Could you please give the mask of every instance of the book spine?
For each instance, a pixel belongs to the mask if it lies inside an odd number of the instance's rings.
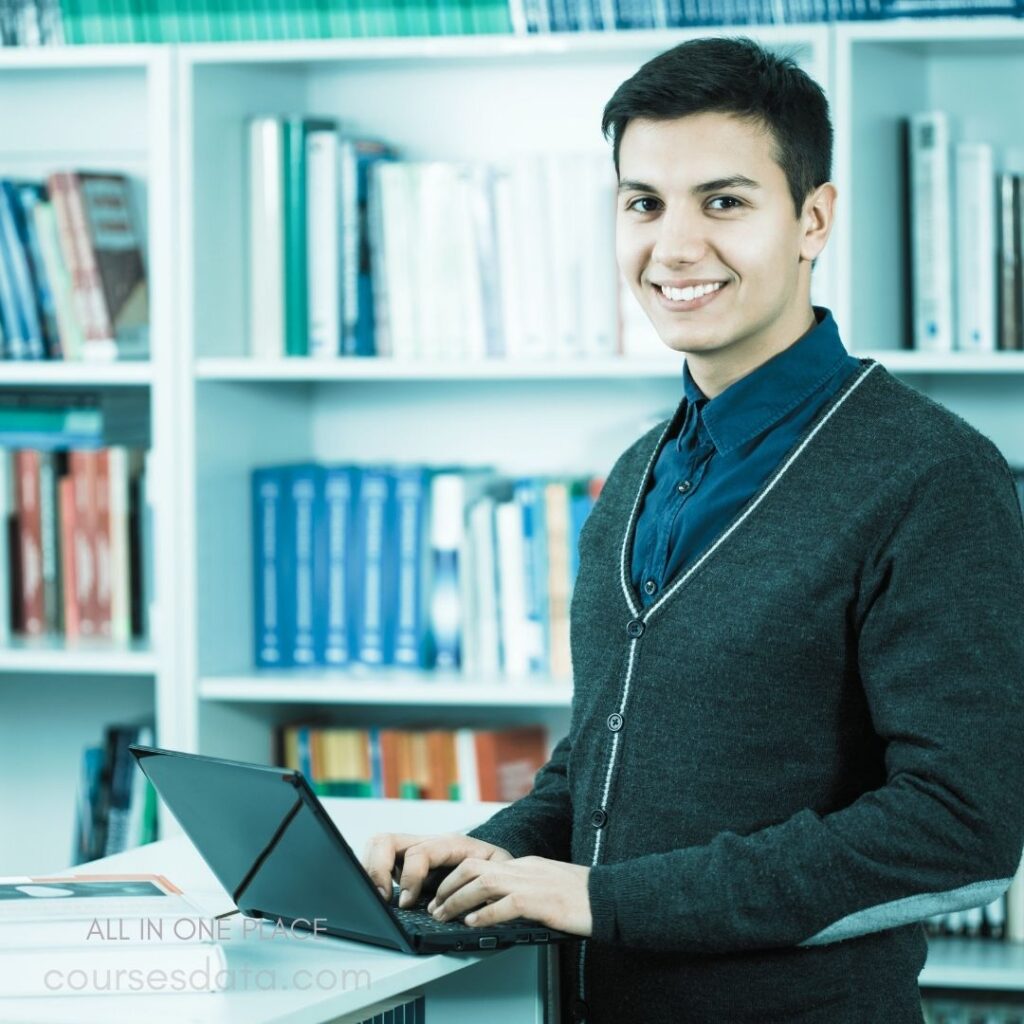
[[[255,607],[254,614],[255,662],[259,667],[280,667],[284,662],[284,648],[281,626],[279,572],[282,531],[283,480],[281,471],[274,468],[259,468],[252,472],[253,532],[255,553],[254,576]]]
[[[44,342],[32,272],[29,261],[28,241],[24,224],[24,216],[15,186],[12,182],[0,179],[0,230],[3,234],[7,253],[8,272],[13,289],[26,357],[32,359],[43,359],[45,355]]]
[[[12,457],[8,451],[0,446],[0,645],[5,645],[10,641],[11,627],[11,612],[12,598],[10,584],[13,578],[12,563],[15,553],[9,543],[9,522],[15,510],[14,499],[14,489],[12,477]]]
[[[48,358],[61,358],[61,346],[54,290],[50,282],[42,250],[36,209],[44,202],[44,194],[41,186],[34,184],[21,184],[18,191],[22,213],[20,223],[24,234],[25,246],[30,265],[43,344],[43,355]]]
[[[389,526],[392,521],[392,501],[393,487],[390,474],[382,468],[374,467],[363,471],[360,490],[358,527],[359,545],[359,570],[356,577],[363,582],[359,603],[358,634],[359,661],[373,665],[384,665],[392,663],[388,632],[392,617],[392,609],[389,602],[391,553],[388,548]]]
[[[325,599],[322,603],[325,637],[323,643],[323,662],[333,666],[345,666],[353,661],[353,555],[351,541],[354,532],[355,506],[358,489],[358,469],[350,466],[336,466],[325,469],[324,482],[326,533],[326,574]]]
[[[5,345],[4,357],[14,359],[27,359],[31,357],[31,352],[28,334],[17,295],[13,272],[13,254],[8,252],[7,234],[0,218],[0,323],[3,333]]]
[[[64,634],[68,640],[76,639],[81,635],[80,610],[78,599],[77,568],[78,558],[76,548],[77,541],[75,483],[74,479],[69,473],[60,478],[58,485],[58,500],[60,516],[61,540],[61,566]]]
[[[284,322],[284,250],[283,125],[276,117],[256,117],[249,121],[249,243],[248,256],[249,278],[249,350],[253,357],[271,359],[283,356],[285,351]]]
[[[62,256],[57,222],[53,202],[48,201],[39,204],[34,211],[41,255],[53,293],[58,341],[49,352],[51,359],[80,359],[83,343],[82,329],[76,314],[73,284]]]
[[[121,358],[143,358],[149,354],[149,309],[148,284],[142,254],[142,241],[133,219],[130,181],[124,174],[79,172],[75,177],[85,228],[85,246],[91,255],[95,268],[96,293],[103,309],[115,347],[114,354]]]
[[[132,586],[129,553],[129,454],[124,447],[112,447],[107,450],[109,493],[109,536],[110,608],[111,637],[118,645],[127,643],[131,635],[131,609],[130,598]]]
[[[987,143],[960,143],[955,147],[956,215],[956,244],[957,332],[956,347],[961,350],[987,352],[995,351],[996,302],[995,177],[993,148]]]
[[[110,476],[109,449],[101,449],[90,453],[91,463],[95,468],[94,500],[95,504],[95,544],[97,633],[108,640],[112,635],[112,575],[111,571],[112,525],[110,503]]]
[[[52,452],[40,453],[39,464],[40,549],[45,632],[59,635],[62,630],[62,603],[60,591],[60,530],[57,491],[57,464],[59,456]]]
[[[309,351],[307,333],[308,320],[305,188],[305,131],[303,119],[289,116],[283,124],[284,175],[284,215],[285,353],[289,356],[307,356]]]
[[[29,636],[42,635],[45,631],[45,612],[41,548],[42,523],[39,495],[40,477],[39,472],[40,452],[22,449],[14,453],[17,516],[19,545],[19,577],[21,582],[20,603],[20,619],[22,631]]]
[[[954,330],[953,287],[951,257],[951,209],[949,128],[947,115],[941,111],[929,111],[912,115],[910,161],[913,228],[912,233],[914,335],[914,346],[920,351],[947,352],[953,350]]]
[[[514,501],[502,501],[497,504],[495,512],[498,559],[500,622],[504,674],[513,677],[528,675],[530,664],[530,642],[527,626],[526,596],[524,572],[524,551],[522,517],[518,503]]]
[[[112,360],[117,355],[116,340],[113,324],[105,300],[96,256],[90,240],[79,176],[73,173],[59,175],[67,184],[64,192],[73,241],[81,270],[84,296],[89,308],[89,316],[84,353],[86,359]]]
[[[306,227],[309,276],[309,355],[320,358],[333,358],[341,353],[340,274],[339,201],[339,145],[337,129],[325,127],[310,131],[306,138],[307,223]]]
[[[393,154],[380,148],[368,150],[364,147],[359,153],[357,168],[359,224],[358,318],[356,324],[356,355],[392,355],[392,345],[385,272],[383,192],[380,173],[385,162],[393,160]]]
[[[341,354],[348,356],[355,355],[357,347],[357,328],[359,317],[360,235],[366,216],[360,212],[358,188],[358,159],[354,140],[343,137],[339,139],[338,162],[339,188],[339,223],[341,258],[341,298],[340,302],[342,321]]]
[[[292,663],[299,666],[308,666],[315,663],[316,657],[314,618],[316,595],[314,583],[315,556],[315,516],[321,484],[322,471],[316,466],[293,467],[289,475],[288,496],[286,516],[291,528],[289,547],[294,551],[293,591],[285,603],[293,608],[293,623],[291,655]]]
[[[1022,257],[1022,225],[1021,176],[1010,172],[999,173],[997,180],[997,198],[999,206],[998,258],[999,272],[998,311],[998,347],[1003,350],[1014,350],[1022,347],[1022,333],[1024,329],[1024,311],[1022,307],[1022,281],[1024,277],[1024,261]]]
[[[459,553],[460,541],[464,533],[465,490],[463,477],[457,473],[442,473],[433,478],[431,489],[431,540],[432,562],[431,624],[436,654],[436,664],[439,669],[456,670],[462,667],[462,636],[464,619],[460,605],[460,574]]]
[[[423,668],[429,667],[427,596],[428,540],[427,536],[428,482],[426,472],[420,467],[404,467],[395,471],[395,525],[393,545],[397,561],[395,611],[394,664]]]

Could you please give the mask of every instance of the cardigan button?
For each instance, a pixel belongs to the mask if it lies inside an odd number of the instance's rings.
[[[589,1010],[588,1004],[584,1000],[576,999],[573,1004],[572,1011],[573,1020],[579,1022],[585,1021]]]
[[[626,629],[628,635],[632,638],[636,639],[642,636],[645,630],[645,625],[643,621],[639,619],[633,619],[628,622]]]
[[[600,829],[607,823],[607,813],[602,807],[593,812],[591,819],[592,825],[596,828]]]
[[[607,726],[610,731],[615,732],[621,730],[623,723],[623,717],[618,713],[611,713],[607,719]]]

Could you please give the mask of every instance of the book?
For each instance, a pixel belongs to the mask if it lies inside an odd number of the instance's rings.
[[[1024,348],[1024,254],[1022,242],[1022,221],[1024,217],[1024,202],[1022,198],[1022,175],[1007,172],[998,173],[996,184],[998,211],[998,342],[999,350],[1019,350]]]
[[[342,284],[340,264],[339,195],[339,143],[337,126],[322,124],[306,133],[306,227],[309,295],[308,316],[309,355],[318,358],[334,358],[341,354],[341,321],[340,304]]]
[[[955,347],[960,350],[978,352],[996,351],[996,214],[994,156],[991,144],[958,142],[954,146],[956,222],[955,228],[957,325]]]
[[[248,233],[248,334],[250,355],[257,358],[277,358],[284,355],[285,313],[283,138],[283,126],[276,116],[260,116],[249,120]]]
[[[372,167],[378,162],[395,160],[397,155],[393,148],[379,140],[343,137],[340,142],[340,211],[342,238],[342,262],[343,284],[341,305],[344,324],[342,346],[343,355],[370,356],[378,353],[375,332],[379,315],[374,281],[375,265],[371,247],[371,229],[370,202]]]
[[[0,878],[0,991],[5,996],[72,996],[215,991],[224,984],[227,967],[216,919],[210,918],[165,876],[140,874],[105,875],[74,874],[59,876],[19,876]]]
[[[281,621],[281,609],[283,593],[279,577],[283,569],[284,525],[283,511],[285,482],[283,471],[272,467],[253,469],[251,480],[253,516],[254,560],[253,578],[255,663],[259,666],[281,667],[285,663],[285,641]]]
[[[916,350],[932,352],[948,352],[954,350],[954,322],[951,205],[950,120],[944,111],[932,110],[911,115],[909,130],[912,233],[911,244],[913,278],[912,297],[914,324],[913,342]]]

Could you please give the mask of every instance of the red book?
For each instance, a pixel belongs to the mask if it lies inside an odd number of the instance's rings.
[[[19,598],[20,610],[19,619],[24,633],[33,637],[45,633],[45,612],[42,565],[42,521],[39,488],[39,472],[40,452],[32,450],[18,450],[14,452],[15,504],[17,523],[20,589]]]
[[[102,331],[101,327],[93,322],[90,279],[85,265],[79,253],[79,244],[71,214],[68,195],[68,174],[61,172],[54,172],[47,177],[47,190],[53,210],[63,261],[70,277],[76,318],[87,346],[93,342]]]
[[[95,608],[97,633],[108,640],[112,635],[112,583],[111,556],[113,539],[110,503],[110,462],[108,448],[90,452],[95,470],[95,533],[96,578]]]
[[[92,637],[98,634],[98,618],[96,550],[97,515],[96,490],[96,452],[82,450],[69,452],[69,465],[74,491],[74,547],[76,559],[75,574],[80,636]]]
[[[539,726],[496,730],[482,730],[475,733],[480,795],[482,801],[512,802],[526,795],[531,791],[535,774],[547,762],[546,745],[546,730]]]
[[[76,571],[76,529],[74,481],[70,475],[65,475],[58,480],[58,515],[61,537],[60,553],[65,636],[69,639],[77,639],[81,633]]]

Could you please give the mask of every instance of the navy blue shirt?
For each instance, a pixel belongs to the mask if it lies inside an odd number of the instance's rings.
[[[678,432],[667,437],[654,465],[653,476],[638,518],[632,554],[632,582],[645,607],[656,601],[665,586],[713,542],[776,468],[817,414],[861,363],[846,352],[830,309],[814,306],[816,326],[796,342],[709,400],[695,383],[685,363],[683,371],[685,403]]]

